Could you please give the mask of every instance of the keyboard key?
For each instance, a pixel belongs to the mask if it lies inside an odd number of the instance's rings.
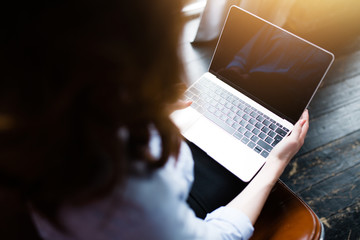
[[[256,119],[259,115],[256,111],[252,111],[254,112],[251,112],[250,116],[251,116]]]
[[[232,105],[233,103],[236,107],[240,102],[236,99],[232,101]]]
[[[231,104],[231,103],[233,100],[234,99],[232,95],[231,95],[227,97],[227,101]]]
[[[250,139],[253,135],[251,132],[247,131],[246,131],[244,135],[248,138]]]
[[[230,126],[232,126],[234,123],[235,122],[231,119],[227,119],[225,122]]]
[[[232,134],[236,131],[234,129],[229,126],[225,123],[223,122],[214,115],[208,112],[204,112],[204,116],[213,122],[226,131],[231,134]]]
[[[238,108],[244,109],[243,105],[244,107],[244,103],[240,98],[239,100],[239,104],[238,102],[237,107],[240,107]]]
[[[247,121],[249,121],[251,117],[247,114],[246,114],[243,116],[241,117]]]
[[[243,137],[241,141],[245,144],[246,144],[250,141],[247,137]]]
[[[223,108],[222,106],[221,111],[224,115],[228,115],[230,113],[228,112],[232,112],[230,110],[224,107]]]
[[[257,145],[253,142],[251,141],[248,141],[250,142],[246,145],[252,149]]]
[[[278,127],[273,123],[271,124],[270,124],[269,128],[272,130],[274,130]]]
[[[277,135],[274,131],[270,131],[268,134],[269,136],[273,138]]]
[[[251,131],[256,135],[258,135],[260,132],[260,130],[256,128],[255,128]]]
[[[243,135],[241,133],[237,132],[235,132],[234,135],[237,139],[241,140],[243,137]]]
[[[247,121],[246,122],[243,118],[240,122],[240,126],[241,125],[244,127],[248,124]]]
[[[232,104],[228,102],[226,102],[225,107],[229,109],[232,107]]]
[[[267,133],[271,130],[265,126],[261,129],[262,132]]]
[[[235,113],[240,117],[242,117],[244,114],[245,113],[241,110],[239,110]]]
[[[227,115],[228,117],[233,118],[235,117],[235,113],[231,111],[228,110]]]
[[[258,122],[253,118],[252,117],[249,121],[249,123],[252,123],[250,124],[254,125]]]
[[[236,108],[233,104],[230,109],[231,111],[236,112],[238,111],[237,106]]]
[[[246,130],[247,128],[250,132],[251,131],[254,129],[254,126],[250,124],[247,124],[246,126]]]
[[[196,109],[200,106],[195,102],[194,102],[190,105],[194,108]]]
[[[210,102],[212,98],[209,96],[205,96],[204,99],[205,102],[209,103]]]
[[[274,141],[273,140],[271,137],[267,137],[265,140],[265,143],[266,141],[269,145],[270,144]]]
[[[211,106],[208,108],[208,111],[211,113],[215,113],[217,111],[215,107]]]
[[[260,122],[263,122],[264,120],[264,116],[263,118],[260,114],[256,119]]]
[[[258,122],[258,123],[255,124],[255,128],[256,127],[259,129],[263,128],[264,125]]]
[[[234,117],[233,119],[234,121],[239,123],[242,119],[238,116],[237,115],[235,116]]]
[[[274,148],[262,140],[259,140],[257,144],[263,148],[267,151],[269,152]]]
[[[252,141],[256,143],[257,143],[257,142],[259,139],[259,137],[258,137],[254,135],[254,136],[251,137],[251,141]]]
[[[244,134],[247,130],[243,127],[239,127],[237,131],[241,133],[242,134]]]
[[[279,128],[278,128],[274,131],[277,133],[281,136],[284,137],[286,136],[287,132],[286,133],[283,129]]]
[[[276,135],[274,139],[277,141],[280,141],[284,138],[282,136],[278,135]]]
[[[269,120],[265,119],[262,123],[266,126],[269,126],[271,123]]]
[[[267,151],[262,151],[261,153],[261,157],[262,156],[265,158],[267,158],[269,154]]]
[[[232,125],[232,127],[236,130],[241,126],[237,123],[235,121]]]
[[[265,139],[267,136],[265,133],[261,132],[258,136],[262,139]]]
[[[248,115],[249,114],[253,111],[249,108],[245,108],[244,113],[245,111]]]
[[[254,148],[255,152],[260,153],[262,150],[263,149],[258,146],[257,146]]]
[[[274,147],[280,142],[276,140],[275,140],[274,141],[271,145],[273,147]]]
[[[220,95],[224,100],[225,102],[226,100],[225,99],[229,96],[227,92],[223,91]]]

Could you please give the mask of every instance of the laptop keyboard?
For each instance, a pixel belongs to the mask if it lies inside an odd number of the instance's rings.
[[[201,79],[185,92],[185,99],[193,102],[191,106],[201,113],[207,118],[235,137],[257,153],[266,158],[271,150],[285,137],[289,130],[269,117],[219,86],[205,79]]]

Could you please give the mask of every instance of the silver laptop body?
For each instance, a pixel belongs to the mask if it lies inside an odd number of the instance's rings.
[[[186,99],[193,101],[192,106],[185,109],[174,112],[172,118],[179,128],[184,137],[195,144],[231,172],[245,182],[250,181],[263,165],[272,149],[293,129],[294,125],[310,102],[334,60],[333,54],[319,47],[236,6],[231,6],[210,65],[209,71],[188,88],[185,94]]]

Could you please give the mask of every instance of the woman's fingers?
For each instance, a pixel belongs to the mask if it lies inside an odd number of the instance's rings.
[[[179,100],[173,104],[169,105],[167,108],[168,112],[171,113],[177,110],[179,110],[189,107],[192,103],[192,101],[187,101]]]
[[[192,101],[186,101],[180,100],[176,102],[173,107],[174,111],[176,110],[180,110],[188,107],[192,104]]]
[[[276,146],[271,153],[274,156],[280,159],[287,161],[291,159],[301,147],[303,145],[309,126],[309,117],[308,112],[306,109],[298,122],[295,125],[290,135],[287,137]]]
[[[301,135],[300,137],[304,139],[305,139],[307,133],[309,128],[309,114],[307,109],[306,109],[303,114],[301,120],[303,121],[302,126],[303,124],[302,129]]]

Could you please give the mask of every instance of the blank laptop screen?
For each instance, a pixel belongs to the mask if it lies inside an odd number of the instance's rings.
[[[209,71],[233,87],[257,101],[275,113],[293,123],[297,121],[308,104],[333,59],[333,55],[287,32],[264,21],[246,12],[232,7],[217,46]]]

